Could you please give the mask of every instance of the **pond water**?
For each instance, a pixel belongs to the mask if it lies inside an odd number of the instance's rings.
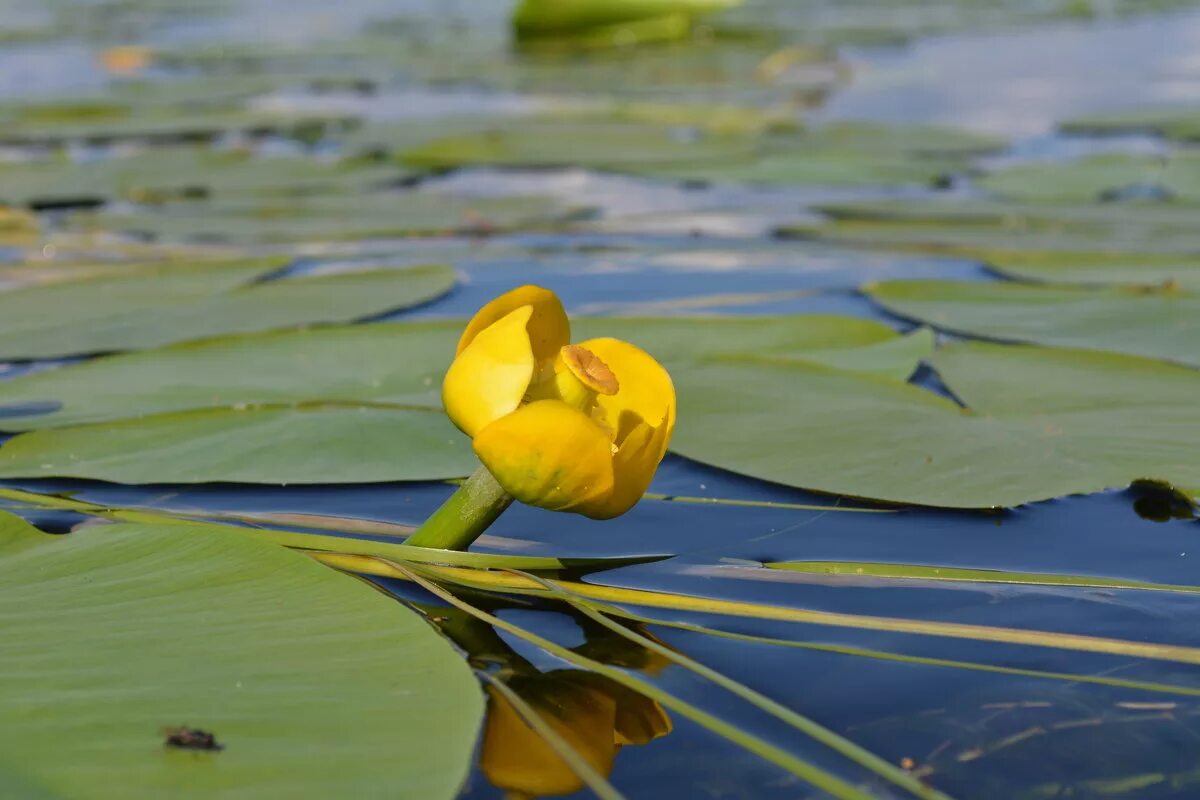
[[[674,558],[585,575],[590,583],[876,618],[897,617],[1200,647],[1194,594],[1163,591],[879,578],[754,569],[761,562],[796,561],[914,564],[1058,575],[1086,575],[1174,585],[1195,584],[1199,527],[1186,506],[1150,485],[1052,500],[1003,511],[973,512],[876,504],[768,484],[670,454],[642,503],[614,523],[514,506],[492,529],[479,548],[530,555],[674,554]],[[1200,672],[1170,660],[821,624],[652,609],[656,619],[707,626],[734,636],[720,636],[654,623],[643,629],[660,642],[793,709],[957,798],[1194,797],[1200,794]],[[883,312],[856,289],[864,283],[904,277],[994,281],[996,276],[968,257],[849,249],[770,235],[780,225],[819,218],[817,204],[872,198],[972,197],[976,191],[966,178],[946,188],[763,186],[721,182],[683,184],[572,167],[547,170],[476,167],[425,179],[421,191],[479,197],[538,194],[599,209],[589,228],[309,249],[301,266],[442,261],[453,263],[461,279],[453,292],[393,319],[462,318],[510,287],[531,281],[558,292],[570,312],[587,315],[758,314],[830,313],[875,319],[908,331],[913,324]],[[1055,123],[1076,115],[1200,101],[1200,11],[1188,11],[922,36],[902,45],[841,47],[848,74],[809,114],[815,120],[945,124],[1005,136],[1011,146],[978,162],[989,166],[1067,160],[1098,151],[1157,153],[1167,145],[1149,136],[1091,139],[1056,134]],[[129,486],[53,478],[9,484],[109,504],[236,512],[309,513],[417,525],[452,492],[444,482],[278,487],[226,484]],[[679,666],[661,664],[636,646],[554,606],[493,600],[499,617],[609,663],[632,664],[659,687],[882,797],[909,797],[837,753]],[[825,796],[818,790],[677,714],[668,734],[620,750],[609,780],[629,797],[793,798]],[[377,119],[428,121],[472,111],[488,115],[523,114],[552,94],[560,101],[571,87],[523,92],[510,87],[428,86],[415,81],[370,97],[308,97],[306,102],[388,107]],[[0,51],[0,98],[71,96],[104,85],[89,45],[36,42]],[[350,32],[383,13],[421,18],[475,14],[474,4],[351,2],[336,14],[316,2],[288,6],[289,36]],[[149,40],[180,46],[269,29],[280,4],[256,1],[239,17],[173,22],[147,33]],[[575,685],[554,683],[571,665],[503,632],[503,662],[547,677],[542,691],[570,695]],[[461,796],[474,799],[510,797],[477,766]],[[437,602],[404,583],[378,579],[383,588],[420,605]],[[41,512],[39,524],[66,529],[76,520],[70,514]],[[504,10],[487,3],[478,26],[503,19]],[[915,381],[945,391],[927,369]]]

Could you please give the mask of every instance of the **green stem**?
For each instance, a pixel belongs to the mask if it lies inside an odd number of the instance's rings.
[[[430,516],[404,544],[412,546],[451,550],[465,550],[506,510],[513,500],[496,481],[486,467],[480,466],[434,514]]]

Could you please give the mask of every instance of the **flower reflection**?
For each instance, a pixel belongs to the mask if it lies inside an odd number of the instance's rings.
[[[456,609],[425,607],[425,611],[444,633],[467,652],[470,663],[504,681],[564,742],[601,775],[610,775],[621,747],[643,745],[672,732],[672,720],[657,702],[602,675],[576,669],[540,670],[509,647],[491,626]],[[494,687],[488,686],[488,715],[483,735],[480,759],[480,770],[493,785],[506,791],[510,800],[571,794],[585,787],[582,780],[546,741],[525,722],[519,710]],[[670,665],[670,659],[637,645],[615,632],[584,618],[575,618],[586,639],[573,650],[583,656],[616,666],[656,675]],[[631,625],[641,636],[654,637],[640,625]]]

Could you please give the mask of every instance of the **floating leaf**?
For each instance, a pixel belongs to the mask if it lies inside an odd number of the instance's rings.
[[[1124,285],[1148,287],[1177,287],[1200,292],[1200,260],[1184,256],[1086,251],[1082,252],[1054,252],[1003,250],[983,250],[964,254],[977,257],[998,273],[1017,280],[1072,285]]]
[[[1153,108],[1077,117],[1059,125],[1061,132],[1078,135],[1104,135],[1149,134],[1162,136],[1169,139],[1188,142],[1200,139],[1200,109],[1184,108]]]
[[[485,165],[512,167],[548,167],[567,166],[619,171],[636,171],[653,167],[716,162],[747,161],[755,155],[755,144],[750,138],[685,133],[665,127],[614,122],[578,122],[547,120],[530,120],[478,133],[446,137],[403,151],[399,156],[401,163],[413,167],[438,169]]]
[[[954,253],[970,250],[1106,251],[1136,253],[1190,253],[1200,250],[1200,234],[1195,226],[1196,210],[1185,206],[1108,204],[1066,205],[946,201],[881,201],[828,205],[819,208],[833,219],[827,223],[784,226],[779,235],[882,248]]]
[[[527,196],[493,198],[463,197],[424,191],[410,191],[320,195],[269,199],[218,200],[210,203],[176,204],[124,212],[78,213],[71,220],[76,229],[126,232],[160,238],[242,243],[299,242],[403,237],[457,233],[486,233],[560,221],[574,213],[548,198]]]
[[[38,145],[61,144],[77,141],[104,143],[127,140],[173,142],[211,140],[230,134],[256,135],[275,134],[304,138],[348,126],[354,119],[344,114],[307,112],[276,112],[232,107],[203,110],[157,106],[141,108],[130,105],[103,103],[95,108],[63,107],[58,114],[44,113],[54,106],[45,106],[37,113],[27,113],[8,119],[0,129],[0,145]]]
[[[1193,400],[1200,389],[1200,371],[1146,359],[1107,353],[974,343],[945,346],[932,361],[950,389],[967,403],[967,409],[914,385],[795,363],[725,363],[699,366],[673,375],[680,395],[679,421],[671,449],[690,458],[761,479],[829,493],[946,507],[1001,507],[1125,486],[1138,479],[1155,479],[1200,492],[1200,459],[1195,439],[1180,432],[1200,431],[1200,407]]]
[[[1062,203],[1129,200],[1200,201],[1200,158],[1191,153],[1176,151],[1164,156],[1148,156],[1114,153],[1101,154],[1065,163],[1039,163],[1020,165],[989,174],[977,182],[980,188],[1004,198],[1022,201]]]
[[[918,280],[882,282],[865,287],[866,293],[892,313],[926,322],[947,330],[998,340],[1018,341],[1119,352],[1165,359],[1200,367],[1200,295],[1173,289],[1152,291],[1129,288],[1060,287],[999,283]]]
[[[452,269],[440,266],[373,270],[255,281],[287,262],[275,258],[210,265],[157,265],[0,292],[0,358],[38,358],[140,348],[233,332],[246,332],[352,320],[426,302],[447,292],[455,283]]]
[[[469,441],[452,426],[441,410],[349,404],[345,405],[264,406],[242,409],[225,407],[90,425],[33,431],[11,439],[0,448],[0,477],[68,476],[131,484],[211,482],[245,482],[326,484],[441,479],[467,475],[478,466]]]
[[[75,476],[127,483],[196,482],[334,483],[437,479],[467,475],[477,466],[469,441],[450,425],[439,405],[441,376],[462,327],[458,322],[375,325],[214,340],[65,367],[0,384],[0,401],[8,406],[7,428],[32,430],[0,446],[0,477]],[[928,331],[902,338],[882,323],[842,316],[749,318],[592,319],[575,321],[575,336],[614,335],[637,343],[682,372],[698,359],[745,355],[782,358],[804,364],[835,363],[842,357],[849,368],[905,378],[932,344]]]
[[[144,202],[191,200],[214,196],[224,198],[261,194],[303,194],[321,191],[346,192],[401,179],[405,173],[394,166],[350,161],[330,161],[296,156],[256,157],[244,152],[223,152],[194,148],[146,150],[133,155],[80,162],[59,158],[0,164],[0,200],[15,204],[44,206],[93,203],[116,199]]]
[[[967,167],[966,156],[985,154],[1003,148],[1003,142],[994,138],[953,129],[928,126],[892,126],[857,123],[840,123],[813,128],[791,136],[768,136],[761,140],[760,152],[753,160],[653,167],[642,171],[659,176],[699,180],[839,186],[846,185],[880,185],[902,183],[926,183]]]
[[[64,536],[44,535],[14,516],[0,515],[0,606],[13,647],[0,664],[0,691],[8,716],[0,736],[6,757],[0,784],[24,797],[108,798],[119,785],[121,797],[152,798],[284,793],[290,797],[370,796],[412,792],[423,797],[455,798],[467,772],[483,710],[477,684],[463,661],[421,618],[385,596],[285,549],[233,533],[168,526],[128,524],[94,527]],[[186,725],[212,734],[221,750],[188,752],[163,745],[170,729]]]
[[[441,380],[463,327],[462,321],[423,321],[280,331],[192,342],[144,352],[115,355],[0,382],[0,430],[27,430],[207,408],[307,402],[373,403],[440,408]],[[631,318],[578,319],[573,323],[577,339],[610,334],[637,343],[670,365],[733,354],[802,358],[905,378],[933,346],[928,331],[901,338],[885,324],[856,318],[815,315],[810,316],[637,319]]]

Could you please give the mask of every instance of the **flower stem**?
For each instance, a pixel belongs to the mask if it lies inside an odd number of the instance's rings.
[[[496,481],[486,467],[480,466],[455,492],[444,504],[440,507],[405,541],[406,545],[452,550],[465,550],[506,510],[513,500]]]

